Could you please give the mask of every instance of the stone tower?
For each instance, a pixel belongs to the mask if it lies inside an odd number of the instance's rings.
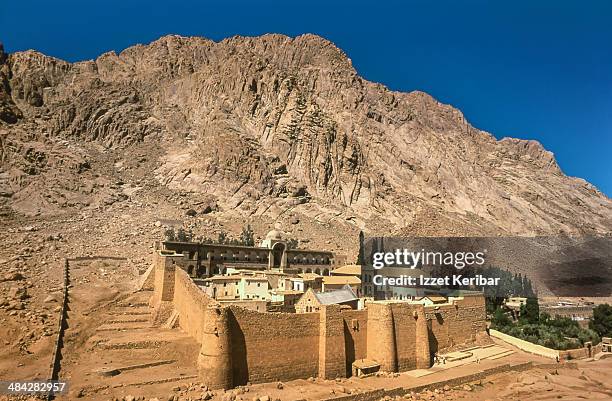
[[[426,315],[425,316],[424,306],[421,305],[419,309],[413,313],[416,321],[416,340],[415,338],[416,346],[416,369],[428,369],[431,365],[431,358],[430,351],[429,336]]]
[[[198,359],[198,374],[203,383],[207,385],[212,389],[228,389],[233,387],[233,379],[231,357],[230,329],[229,325],[227,309],[217,305],[210,305],[206,307],[202,340],[202,344]]]

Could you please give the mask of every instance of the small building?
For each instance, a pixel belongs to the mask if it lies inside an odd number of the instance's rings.
[[[285,306],[294,306],[299,300],[304,293],[303,291],[285,290],[271,290],[270,293],[272,303],[277,303],[281,304]]]
[[[323,276],[323,286],[322,291],[327,292],[344,288],[345,286],[349,286],[358,297],[361,296],[361,282],[360,278],[350,275],[345,275],[333,276]]]
[[[526,297],[510,297],[505,301],[504,305],[509,308],[516,309],[520,309],[521,305],[526,305],[527,299]]]
[[[315,273],[301,273],[294,277],[290,278],[292,290],[304,292],[311,288],[316,292],[319,292],[323,290],[323,276],[319,275]]]
[[[603,337],[602,340],[602,352],[607,352],[612,353],[612,338],[608,337]]]
[[[201,281],[201,287],[205,293],[214,299],[221,301],[238,300],[267,300],[269,297],[269,286],[267,278],[261,276],[241,274],[223,276],[218,275]]]
[[[222,300],[218,302],[224,306],[232,305],[241,307],[250,310],[258,312],[268,312],[268,306],[269,302],[265,300]]]
[[[313,289],[310,289],[304,293],[295,306],[296,313],[306,313],[319,311],[320,307],[324,305],[346,305],[354,309],[358,309],[359,298],[350,286],[347,285],[341,289],[333,291],[316,293]]]

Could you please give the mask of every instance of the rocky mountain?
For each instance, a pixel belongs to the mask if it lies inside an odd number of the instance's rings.
[[[121,200],[148,196],[145,206],[154,211],[161,197],[176,199],[180,208],[215,215],[221,220],[299,223],[321,221],[324,234],[334,227],[365,228],[374,232],[433,235],[609,233],[612,226],[612,201],[584,180],[565,176],[550,153],[537,142],[506,138],[501,140],[470,125],[460,111],[421,92],[399,93],[360,77],[345,54],[332,43],[313,34],[291,38],[277,34],[258,37],[235,37],[218,42],[196,37],[165,36],[148,45],[135,45],[118,54],[110,51],[91,61],[70,63],[32,51],[0,55],[0,219],[44,218],[87,210],[100,211]]]

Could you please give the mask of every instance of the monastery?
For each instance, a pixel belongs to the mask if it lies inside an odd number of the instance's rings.
[[[485,335],[485,297],[480,293],[460,293],[450,297],[428,298],[421,302],[365,297],[359,269],[352,266],[339,266],[337,256],[327,251],[289,249],[280,230],[272,230],[257,247],[212,244],[165,242],[157,244],[148,285],[154,288],[150,304],[154,309],[153,318],[155,324],[178,328],[193,337],[200,345],[198,364],[200,380],[212,388],[229,388],[244,384],[314,377],[330,379],[350,376],[366,365],[372,371],[398,372],[430,367],[435,353],[461,345],[469,346]]]

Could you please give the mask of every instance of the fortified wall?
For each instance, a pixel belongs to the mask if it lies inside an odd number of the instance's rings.
[[[485,332],[485,309],[483,296],[472,296],[454,300],[451,304],[431,307],[403,302],[379,301],[368,303],[365,310],[346,309],[337,305],[324,306],[317,312],[299,314],[258,312],[235,306],[223,306],[208,296],[194,283],[185,270],[173,262],[172,258],[157,255],[154,269],[154,290],[150,305],[155,308],[154,318],[158,323],[174,318],[182,330],[197,340],[201,346],[198,358],[198,370],[201,381],[212,388],[229,388],[249,382],[254,383],[315,377],[330,379],[350,376],[353,362],[360,359],[367,359],[379,363],[381,371],[394,372],[430,367],[434,353],[445,348],[473,341],[477,335]]]

